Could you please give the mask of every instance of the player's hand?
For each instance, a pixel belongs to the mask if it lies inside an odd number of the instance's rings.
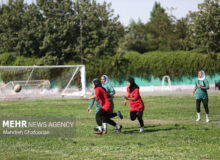
[[[127,100],[124,101],[124,106],[128,105],[127,104]]]
[[[113,97],[114,99],[114,95],[110,95],[112,99]]]
[[[92,109],[90,108],[88,108],[88,112],[91,113]]]
[[[193,91],[193,95],[195,95],[195,91]]]
[[[86,100],[90,100],[86,97],[81,98],[83,99]]]
[[[127,96],[123,96],[126,101],[128,99]]]

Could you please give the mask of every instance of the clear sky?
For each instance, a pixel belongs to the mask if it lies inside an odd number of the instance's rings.
[[[121,21],[123,25],[127,26],[132,18],[136,21],[140,18],[142,22],[147,23],[145,22],[149,21],[151,11],[155,2],[160,2],[161,6],[167,10],[168,14],[171,14],[178,18],[178,19],[186,16],[189,12],[190,11],[194,11],[198,10],[197,4],[198,6],[198,4],[203,2],[205,0],[98,0],[96,1],[101,3],[105,1],[112,4],[112,9],[114,9],[114,13],[119,15],[120,17],[120,21]],[[33,0],[27,0],[25,1],[30,2],[35,1]],[[170,9],[173,8],[173,10]]]

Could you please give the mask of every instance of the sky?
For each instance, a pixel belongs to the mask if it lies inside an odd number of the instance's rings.
[[[150,12],[152,11],[153,6],[155,2],[160,2],[161,6],[166,9],[167,12],[170,16],[171,14],[174,16],[178,19],[179,19],[186,16],[189,12],[190,11],[197,11],[198,9],[197,5],[201,3],[205,0],[95,0],[98,2],[102,3],[105,1],[112,4],[112,10],[113,8],[115,14],[120,16],[120,20],[123,25],[128,26],[131,20],[132,19],[136,21],[140,20],[145,23],[149,21],[150,16]],[[25,0],[30,3],[35,0]]]

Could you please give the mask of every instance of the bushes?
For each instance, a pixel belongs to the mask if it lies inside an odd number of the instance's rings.
[[[121,56],[116,55],[114,56],[106,56],[99,58],[90,59],[86,64],[86,70],[87,80],[90,81],[94,78],[99,77],[103,74],[107,74],[112,78],[119,80],[123,80],[123,79],[130,75],[142,77],[147,79],[152,76],[160,78],[165,75],[169,75],[172,79],[176,78],[180,78],[183,76],[191,77],[192,76],[197,75],[198,70],[204,69],[207,74],[211,76],[217,73],[220,73],[220,53],[216,54],[216,58],[206,54],[201,54],[193,52],[178,51],[174,52],[149,52],[142,54],[137,52],[131,51]],[[56,64],[56,57],[39,59],[33,58],[19,57],[15,57],[11,54],[5,53],[0,55],[0,65],[49,65]],[[64,64],[73,65],[80,64],[80,62],[71,61],[69,62],[64,62]]]
[[[16,57],[12,56],[12,54],[5,52],[7,53],[4,53],[0,54],[0,64],[1,66],[8,65],[12,65],[13,61],[14,63],[15,58]]]
[[[211,76],[216,73],[220,73],[220,54],[217,54],[215,59],[206,54],[201,54],[193,52],[178,51],[174,52],[149,52],[142,54],[137,52],[131,51],[125,54],[120,60],[120,64],[116,56],[111,57],[107,57],[97,60],[90,61],[86,66],[87,75],[87,79],[92,80],[92,78],[98,77],[102,74],[106,74],[115,79],[120,80],[129,76],[130,75],[142,77],[147,79],[152,76],[161,78],[165,75],[169,75],[173,79],[175,78],[180,79],[184,76],[189,77],[195,76],[200,69],[205,70],[207,74]]]
[[[185,76],[189,77],[197,74],[198,70],[204,69],[207,73],[207,74],[212,75],[216,73],[220,73],[220,54],[217,54],[217,58],[215,59],[211,57],[209,56],[211,55],[206,55],[193,52],[175,51],[177,52],[152,52],[146,53],[141,55],[136,52],[130,52],[126,53],[124,57],[129,61],[128,68],[128,69],[130,73],[129,74],[137,76],[145,77],[146,78],[152,75],[156,77],[161,77],[165,75],[169,75],[172,78],[182,78],[180,77]]]
[[[204,69],[208,75],[212,76],[216,73],[220,73],[220,54],[217,54],[217,58],[215,59],[207,55],[191,52],[180,51],[174,52],[150,52],[142,54],[137,52],[131,51],[125,54],[120,60],[116,56],[110,57],[103,57],[99,59],[94,59],[86,64],[86,70],[87,78],[90,82],[94,78],[99,77],[103,74],[107,74],[112,78],[119,80],[122,80],[130,75],[142,77],[147,79],[152,76],[161,78],[165,75],[169,75],[173,79],[175,78],[180,79],[184,76],[189,77],[193,77],[191,76],[197,75],[198,70]]]
[[[21,66],[36,65],[38,63],[39,59],[35,58],[29,58],[21,56],[15,56],[11,53],[6,53],[8,52],[0,54],[0,65],[3,66]]]

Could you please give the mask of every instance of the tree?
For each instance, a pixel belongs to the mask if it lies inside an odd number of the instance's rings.
[[[15,48],[18,55],[22,55],[28,57],[39,57],[43,56],[42,51],[41,53],[40,47],[42,44],[43,39],[44,35],[43,28],[42,29],[43,21],[44,17],[43,19],[42,13],[41,15],[39,9],[34,3],[27,6],[26,6],[24,14],[23,13],[21,21],[22,23],[22,27],[19,31],[18,33],[18,37],[19,41],[17,43]]]
[[[122,25],[120,24],[119,20],[119,16],[115,17],[112,9],[111,8],[111,4],[107,4],[105,1],[103,4],[98,3],[97,4],[95,0],[92,1],[88,0],[77,0],[74,5],[74,9],[77,15],[76,19],[78,26],[78,31],[82,31],[80,36],[80,32],[78,32],[77,40],[78,44],[75,49],[76,53],[81,53],[81,51],[83,55],[83,59],[89,59],[93,57],[98,57],[106,55],[110,55],[111,56],[115,54],[117,50],[119,40],[123,37],[124,33],[124,29]]]
[[[150,22],[146,24],[146,29],[148,40],[148,46],[152,47],[149,49],[152,50],[175,50],[172,40],[173,36],[174,26],[173,21],[173,17],[169,16],[168,15],[165,11],[165,9],[161,7],[160,3],[155,2],[154,6],[151,12],[151,15]]]
[[[36,0],[36,2],[29,5],[22,0],[9,0],[9,2],[0,6],[0,52],[15,52],[19,55],[22,55],[28,57],[44,57],[47,62],[56,60],[58,64],[71,60],[79,61],[80,59],[83,64],[83,61],[94,57],[100,57],[106,55],[112,55],[116,54],[119,41],[124,34],[124,29],[119,21],[119,17],[115,16],[110,4],[105,3],[101,4],[94,1],[86,0],[78,0],[74,1],[70,0]]]
[[[220,4],[219,0],[205,0],[204,3],[198,5],[199,11],[191,14],[190,19],[191,17],[191,25],[190,30],[191,38],[193,43],[193,47],[199,51],[199,52],[211,54],[215,53],[220,51]]]
[[[45,56],[45,59],[57,59],[57,63],[59,64],[64,62],[74,57],[74,46],[77,42],[76,40],[77,24],[75,21],[75,16],[76,16],[73,9],[73,2],[70,0],[61,0],[57,1],[51,0],[37,0],[37,4],[39,8],[39,10],[43,18],[43,22],[40,29],[38,33],[43,33],[43,37],[42,42],[39,47],[40,49],[40,56]]]
[[[175,25],[173,37],[172,38],[174,43],[172,44],[176,46],[177,50],[192,50],[192,43],[190,37],[190,35],[188,31],[189,31],[189,20],[188,15],[184,18],[182,18],[178,20],[177,21]]]
[[[164,14],[166,14],[165,11],[164,7],[163,9],[162,6],[161,7],[160,3],[156,2],[155,3],[152,10],[150,14],[151,15],[150,20],[151,22],[155,21],[155,18],[157,21],[157,18]]]
[[[17,44],[19,42],[18,33],[21,29],[23,25],[22,24],[22,18],[25,11],[26,5],[24,2],[24,0],[9,0],[7,4],[5,4],[3,3],[0,7],[0,52],[14,52]]]
[[[126,34],[124,38],[123,48],[128,51],[130,50],[137,51],[140,53],[144,53],[144,52],[148,51],[147,48],[147,43],[146,41],[147,39],[145,31],[145,26],[140,19],[137,23],[133,20],[132,19],[129,25],[128,32]]]

